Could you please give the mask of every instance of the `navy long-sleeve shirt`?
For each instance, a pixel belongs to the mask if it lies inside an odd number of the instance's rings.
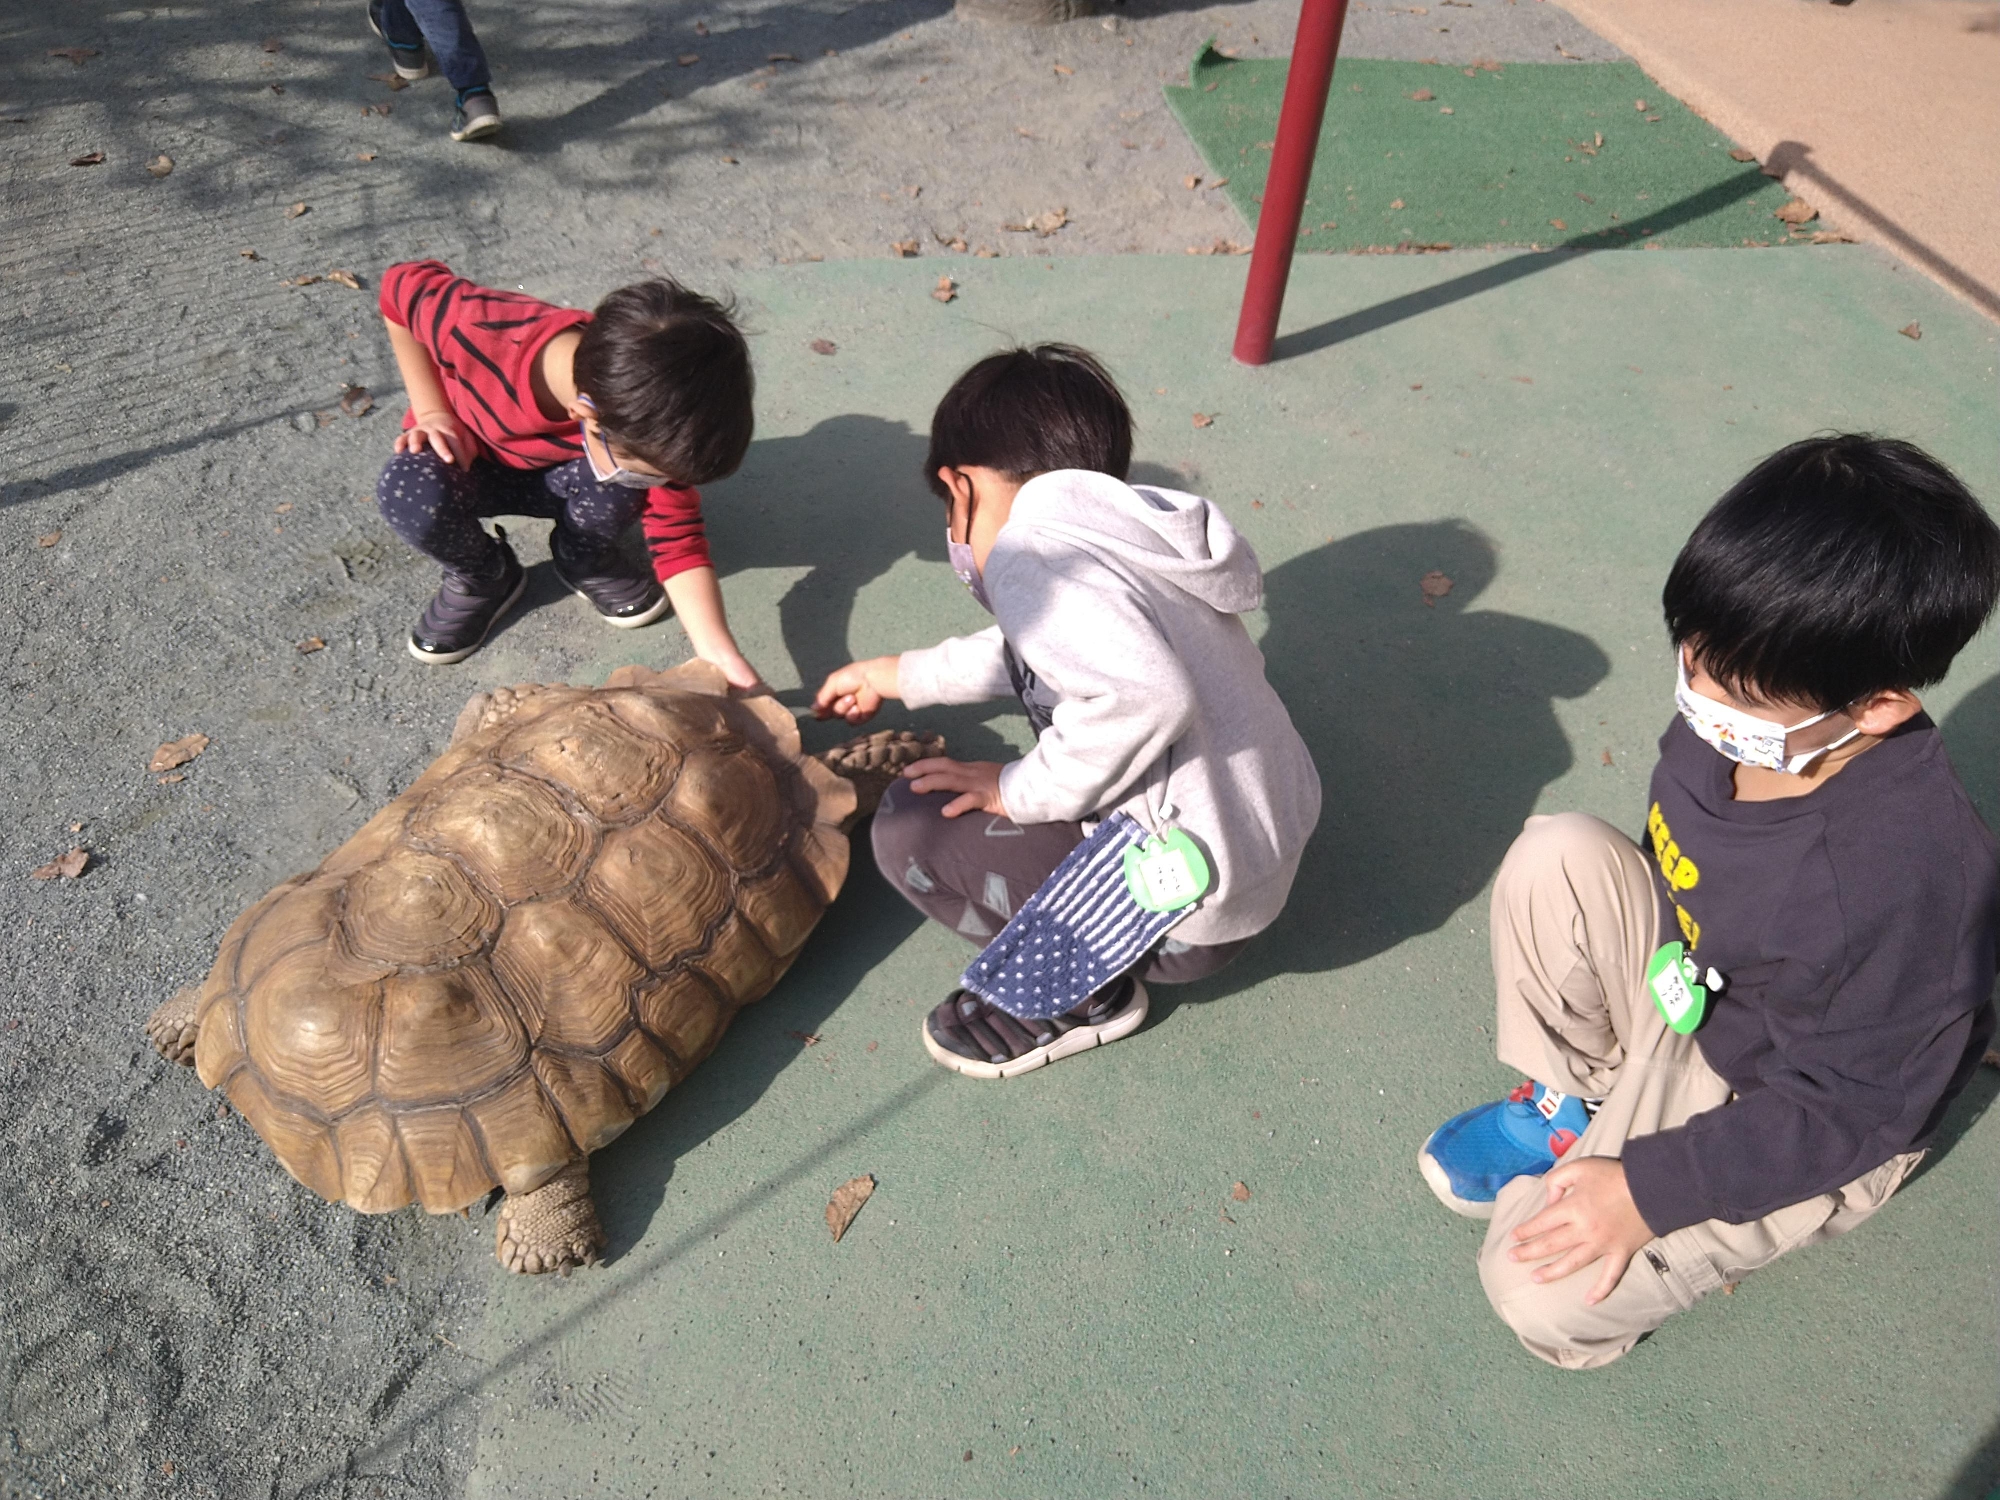
[[[1731,765],[1676,717],[1661,740],[1645,837],[1664,902],[1661,941],[1688,940],[1697,966],[1725,976],[1695,1037],[1703,1055],[1738,1097],[1673,1129],[1627,1141],[1622,1158],[1635,1205],[1657,1235],[1709,1218],[1740,1224],[1833,1189],[1926,1142],[1993,1036],[1996,932],[2000,930],[2000,855],[1960,784],[1932,721],[1920,714],[1805,797],[1762,802],[1735,801]]]

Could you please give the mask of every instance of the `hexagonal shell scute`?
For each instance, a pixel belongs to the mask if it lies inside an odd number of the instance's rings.
[[[569,811],[558,792],[546,782],[486,765],[472,765],[433,790],[408,817],[407,834],[417,846],[451,858],[469,870],[478,884],[507,906],[558,891],[575,881],[595,850],[596,829]]]
[[[500,984],[484,966],[470,965],[434,973],[404,973],[382,981],[381,1028],[375,1071],[375,1090],[388,1104],[403,1107],[440,1104],[497,1088],[505,1080],[526,1071],[530,1043],[522,1019]]]
[[[606,705],[591,699],[558,707],[506,732],[493,748],[493,757],[502,765],[539,777],[564,789],[602,823],[619,824],[645,815],[657,804],[678,771],[679,757],[673,744],[632,729]]]

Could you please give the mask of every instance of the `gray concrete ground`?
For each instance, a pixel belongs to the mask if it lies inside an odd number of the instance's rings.
[[[905,238],[949,272],[954,236],[1009,256],[1171,250],[1244,234],[1225,203],[1181,185],[1200,165],[1157,92],[1209,34],[1252,53],[1287,50],[1291,8],[1273,0],[1200,8],[1142,0],[1046,33],[968,31],[937,4],[478,4],[510,128],[496,147],[455,147],[442,135],[449,94],[436,80],[391,93],[357,1],[274,0],[233,7],[12,6],[0,21],[0,303],[6,336],[0,391],[0,647],[6,695],[0,735],[13,793],[0,821],[0,1469],[0,1494],[427,1496],[454,1493],[466,1463],[467,1410],[442,1399],[493,1276],[487,1227],[330,1211],[282,1176],[244,1124],[144,1049],[137,1024],[159,997],[203,972],[228,921],[271,882],[315,861],[428,762],[479,671],[429,671],[406,658],[401,635],[434,581],[365,503],[394,425],[393,374],[368,290],[286,281],[351,268],[369,289],[387,261],[434,253],[485,279],[580,303],[653,268],[724,288],[737,270],[799,259],[883,256]],[[1355,6],[1347,46],[1354,55],[1524,59],[1616,55],[1551,5],[1473,0],[1448,6]],[[592,679],[621,647],[576,606],[530,609],[507,631],[509,663],[538,677]],[[144,772],[154,744],[200,730],[212,743],[177,783]],[[26,872],[76,844],[93,860],[81,881],[29,882]],[[1058,207],[1070,222],[1044,239],[1001,226]],[[372,415],[337,414],[344,383],[378,392]],[[645,643],[655,660],[685,650],[671,626]]]

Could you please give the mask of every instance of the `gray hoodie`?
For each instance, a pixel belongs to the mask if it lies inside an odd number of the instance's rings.
[[[1251,547],[1213,504],[1192,494],[1130,485],[1094,471],[1063,470],[1036,476],[1022,487],[986,561],[982,579],[998,625],[899,657],[900,694],[911,707],[986,701],[1023,691],[1039,737],[1034,749],[1000,773],[1001,797],[1010,818],[1022,824],[1093,819],[1121,809],[1151,831],[1173,821],[1203,845],[1217,878],[1210,892],[1172,934],[1179,941],[1205,946],[1246,938],[1270,924],[1282,909],[1320,809],[1319,781],[1309,753],[1264,674],[1262,657],[1239,617],[1262,601],[1262,571]]]

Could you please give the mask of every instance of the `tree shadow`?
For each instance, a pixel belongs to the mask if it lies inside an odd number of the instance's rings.
[[[1609,672],[1608,658],[1588,637],[1541,621],[1470,607],[1496,575],[1494,543],[1462,520],[1384,526],[1347,537],[1279,565],[1265,579],[1269,628],[1262,643],[1269,676],[1316,760],[1324,793],[1323,811],[1284,915],[1232,966],[1209,981],[1168,992],[1167,1003],[1216,999],[1281,973],[1324,972],[1361,962],[1442,925],[1485,886],[1546,785],[1569,769],[1574,757],[1551,700],[1583,696]],[[1419,582],[1435,570],[1450,577],[1450,592],[1429,602]]]

